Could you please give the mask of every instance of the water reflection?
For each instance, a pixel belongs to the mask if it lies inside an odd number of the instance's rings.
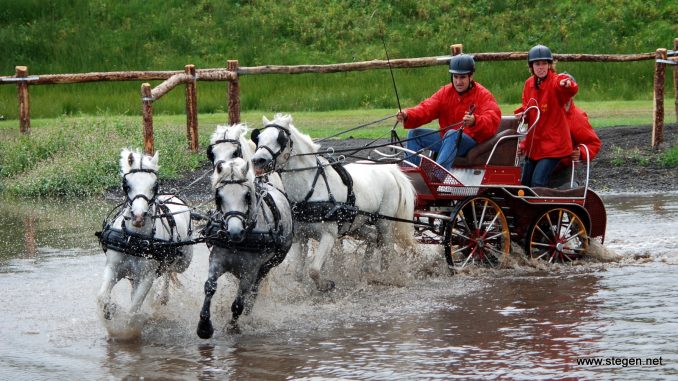
[[[35,235],[35,227],[36,219],[33,215],[28,215],[23,218],[24,241],[24,257],[31,258],[29,257],[34,257],[37,252],[37,245]]]
[[[112,204],[98,199],[84,200],[68,200],[32,201],[9,199],[0,199],[0,256],[0,272],[5,262],[12,258],[35,258],[42,253],[51,253],[55,250],[78,248],[90,248],[97,243],[93,233],[100,227],[103,217]]]

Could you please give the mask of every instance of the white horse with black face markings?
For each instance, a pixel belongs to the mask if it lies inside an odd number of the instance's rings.
[[[327,291],[334,288],[334,282],[321,277],[321,270],[338,237],[345,234],[364,239],[368,242],[367,257],[377,248],[385,248],[390,245],[408,248],[413,246],[413,217],[415,201],[415,190],[409,180],[395,164],[333,164],[318,154],[320,147],[307,135],[301,133],[292,123],[292,117],[287,114],[276,114],[272,122],[263,116],[263,128],[252,132],[252,139],[257,145],[257,150],[251,159],[256,169],[278,171],[293,207],[295,222],[295,243],[292,250],[299,254],[301,250],[299,245],[311,238],[320,241],[315,256],[309,268],[309,275],[313,280],[318,290]],[[364,237],[365,224],[375,225],[377,237]],[[298,258],[297,275],[303,273],[305,255],[301,254]]]
[[[214,331],[210,318],[211,299],[216,291],[218,278],[228,271],[239,279],[239,285],[236,297],[231,307],[232,315],[228,330],[235,333],[239,331],[237,322],[240,316],[251,311],[261,282],[271,269],[283,261],[291,246],[294,232],[290,205],[286,195],[277,188],[268,183],[255,181],[255,175],[250,162],[238,157],[227,161],[217,161],[212,177],[212,187],[215,193],[216,210],[203,232],[210,251],[208,280],[204,284],[205,297],[197,330],[198,337],[210,338]]]
[[[100,311],[106,320],[112,320],[120,309],[111,299],[111,293],[115,285],[123,278],[129,279],[132,285],[131,302],[128,312],[133,315],[139,311],[156,278],[160,277],[162,282],[158,297],[162,304],[167,303],[169,296],[169,280],[189,267],[192,257],[192,246],[186,244],[191,238],[191,227],[190,208],[181,200],[174,195],[158,195],[158,152],[153,157],[123,148],[120,155],[120,170],[126,201],[116,216],[110,221],[106,221],[103,230],[97,234],[106,254],[106,264],[100,289],[97,296],[97,300]]]

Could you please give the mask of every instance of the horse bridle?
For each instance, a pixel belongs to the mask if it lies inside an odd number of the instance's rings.
[[[150,207],[155,201],[158,191],[159,184],[158,183],[158,175],[156,171],[151,169],[140,168],[138,169],[132,169],[127,173],[123,175],[123,182],[122,186],[126,197],[126,204],[131,205],[135,200],[139,198],[146,200]],[[132,175],[137,173],[152,173],[155,177],[155,183],[153,187],[153,193],[150,198],[142,193],[138,194],[130,199],[129,192],[129,186],[127,176]]]
[[[252,190],[250,186],[246,183],[248,179],[240,179],[236,180],[220,180],[215,189],[215,201],[217,205],[217,213],[221,214],[221,226],[225,229],[230,218],[236,218],[240,220],[246,232],[250,232],[254,227],[254,222],[252,216],[251,204]],[[233,185],[233,183],[247,187],[248,191],[245,197],[245,201],[247,204],[247,208],[246,212],[234,211],[229,211],[224,214],[221,210],[222,201],[218,191],[226,185]],[[216,166],[224,161],[221,160],[214,164]]]
[[[257,149],[262,148],[268,151],[272,158],[271,162],[274,171],[278,168],[277,161],[278,157],[285,151],[289,144],[289,149],[291,150],[293,146],[293,141],[291,138],[291,133],[289,129],[280,125],[276,124],[267,124],[261,129],[254,129],[251,135],[251,139],[256,145]],[[278,152],[274,152],[271,148],[265,145],[259,146],[259,135],[265,128],[276,128],[279,132],[277,142],[280,148]]]
[[[212,162],[214,167],[216,167],[216,163],[214,163],[214,159],[215,159],[213,151],[213,147],[220,144],[224,143],[228,143],[235,144],[237,148],[234,153],[232,158],[243,158],[242,151],[242,147],[240,141],[237,139],[229,139],[224,137],[224,138],[216,141],[208,146],[207,153],[208,159]]]

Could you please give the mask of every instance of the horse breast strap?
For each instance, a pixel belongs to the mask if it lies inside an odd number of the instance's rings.
[[[293,215],[296,220],[311,223],[329,221],[348,222],[352,223],[359,211],[355,206],[356,197],[353,191],[353,183],[352,178],[341,163],[337,162],[330,164],[347,188],[347,195],[346,202],[337,202],[334,197],[329,187],[329,183],[322,163],[317,158],[318,168],[312,185],[303,202],[293,203]],[[315,191],[315,186],[320,176],[322,176],[328,192],[329,197],[329,201],[308,201]]]

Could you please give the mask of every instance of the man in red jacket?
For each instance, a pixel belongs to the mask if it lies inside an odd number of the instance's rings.
[[[550,49],[543,45],[535,45],[528,53],[528,64],[532,76],[526,80],[522,95],[522,105],[515,110],[515,116],[520,120],[524,115],[529,126],[526,138],[523,142],[524,152],[526,156],[521,180],[522,184],[532,187],[543,187],[548,185],[551,174],[561,159],[569,156],[573,150],[572,142],[565,112],[565,106],[578,91],[578,87],[568,74],[557,74],[553,68],[553,59]]]
[[[472,147],[491,138],[496,132],[501,119],[501,111],[493,95],[484,87],[473,80],[475,65],[473,58],[469,55],[462,54],[453,57],[450,62],[451,83],[441,88],[429,98],[414,107],[398,113],[397,117],[398,121],[402,122],[405,129],[411,129],[408,134],[407,148],[413,151],[419,151],[423,149],[430,149],[438,154],[436,161],[446,169],[450,169],[456,156],[465,156]],[[437,119],[440,127],[439,131],[416,128],[430,122]],[[415,156],[408,159],[415,164],[419,164],[419,158]]]
[[[568,169],[572,168],[572,161],[580,161],[585,163],[593,160],[601,149],[602,143],[600,139],[589,122],[587,114],[582,110],[576,106],[572,100],[566,107],[566,116],[574,149],[570,156],[561,160],[554,171],[550,182],[550,186],[556,188],[567,188],[579,185],[573,182],[572,172]]]

